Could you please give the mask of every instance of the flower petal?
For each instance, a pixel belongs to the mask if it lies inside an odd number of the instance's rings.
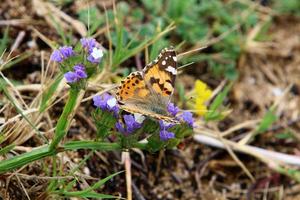
[[[107,104],[110,108],[114,108],[112,107],[116,106],[117,102],[116,98],[112,97],[114,98],[112,98],[107,101]]]
[[[144,119],[145,121],[145,116],[143,116],[143,115],[138,113],[134,113],[134,117],[136,122],[141,123],[139,124],[143,123]]]

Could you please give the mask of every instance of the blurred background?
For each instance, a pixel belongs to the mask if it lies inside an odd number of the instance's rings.
[[[51,52],[59,45],[74,44],[82,37],[89,35],[95,37],[104,48],[113,50],[111,74],[104,84],[115,84],[132,71],[140,70],[150,61],[155,58],[161,49],[170,46],[175,46],[178,54],[182,54],[179,61],[182,68],[178,77],[174,99],[181,108],[190,108],[190,99],[184,96],[193,92],[195,80],[201,80],[213,91],[218,92],[228,84],[232,85],[223,99],[221,115],[202,125],[216,132],[226,133],[226,138],[233,141],[239,141],[253,131],[257,131],[256,137],[247,143],[261,148],[298,156],[300,155],[300,30],[300,0],[145,0],[131,1],[93,0],[89,1],[55,0],[48,1],[36,0],[2,0],[0,7],[0,36],[1,74],[0,81],[4,83],[4,77],[8,78],[13,86],[5,85],[14,95],[17,100],[20,94],[27,104],[32,105],[37,93],[46,81],[42,79],[43,65],[51,75],[47,79],[52,79],[59,70],[53,65],[47,66]],[[138,151],[132,151],[133,199],[180,199],[184,200],[203,199],[300,199],[299,175],[296,167],[290,167],[289,171],[281,172],[273,169],[261,160],[246,154],[236,154],[246,167],[251,176],[245,172],[227,151],[202,144],[191,137],[186,139],[180,150],[169,150],[153,153]],[[89,154],[79,172],[94,177],[104,177],[123,169],[120,163],[120,154],[114,152],[104,153],[82,150],[63,154],[71,162],[77,163]],[[12,199],[35,199],[34,194],[43,194],[48,182],[44,179],[29,179],[23,176],[19,178],[12,177],[8,184],[8,175],[1,175],[0,180],[7,185],[1,188],[0,194],[9,193]],[[93,139],[96,131],[89,118],[92,102],[86,101],[80,106],[68,134],[68,140]],[[16,144],[21,152],[40,145],[39,140],[28,127],[10,134],[2,130],[1,145]],[[62,88],[54,106],[49,109],[40,122],[41,129],[50,130],[63,107],[67,88]],[[125,177],[117,177],[106,184],[100,191],[109,194],[126,196]],[[50,173],[45,169],[52,158],[47,158],[24,167],[19,172],[28,175],[41,176]],[[18,114],[1,91],[0,96],[0,113],[1,123]],[[102,86],[97,87],[92,85],[88,94],[98,92]],[[207,47],[200,51],[192,51],[202,47]],[[67,170],[69,165],[65,165],[62,171]],[[75,187],[80,187],[79,182]]]

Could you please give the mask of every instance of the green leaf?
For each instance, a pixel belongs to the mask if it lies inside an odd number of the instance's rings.
[[[46,108],[47,108],[50,103],[52,103],[53,97],[55,96],[54,93],[56,92],[59,85],[63,77],[63,73],[62,75],[61,73],[57,75],[53,82],[54,83],[51,83],[49,88],[42,94],[42,100],[40,106],[40,112],[44,112]]]
[[[23,53],[18,55],[18,56],[15,57],[9,62],[4,65],[1,66],[0,71],[8,69],[13,66],[30,57],[30,55],[31,57],[33,53],[31,51],[27,51]]]
[[[6,172],[23,166],[34,161],[41,159],[48,156],[54,155],[56,152],[53,150],[49,150],[48,146],[44,147],[42,147],[35,149],[30,152],[25,153],[18,155],[6,160],[2,160],[0,163],[0,174]]]
[[[273,109],[270,109],[264,116],[262,120],[257,128],[257,133],[265,132],[277,119],[277,116],[274,114]]]
[[[148,151],[152,152],[156,152],[162,149],[166,144],[166,143],[161,140],[159,134],[160,133],[155,133],[157,134],[152,134],[148,139],[147,147],[146,147]]]
[[[95,33],[101,26],[105,24],[105,17],[99,13],[101,12],[96,8],[98,7],[91,7],[87,8],[79,10],[78,15],[79,13],[79,20],[83,22],[84,22],[84,24],[89,26],[88,29],[88,36],[89,36]]]
[[[93,119],[97,129],[97,138],[99,138],[102,140],[106,138],[110,133],[110,130],[114,127],[117,120],[112,112],[107,111],[103,111],[99,108],[97,108],[92,114]]]
[[[299,16],[300,16],[300,1],[298,0],[284,0],[280,1],[274,1],[275,3],[274,7],[276,7],[274,8],[280,12],[285,13],[293,13]]]
[[[7,26],[4,32],[3,36],[0,40],[0,56],[2,55],[7,47],[7,45],[9,41],[9,27]]]
[[[76,107],[82,99],[85,91],[71,88],[70,90],[68,99],[58,120],[55,129],[55,134],[53,139],[50,145],[50,149],[54,149],[60,142],[66,134],[68,130],[70,124],[75,113]]]
[[[15,144],[12,144],[8,145],[0,149],[0,155],[6,154],[7,153],[15,147]]]
[[[94,195],[98,193],[93,192],[93,190],[97,189],[103,185],[109,180],[113,178],[115,176],[123,172],[124,171],[120,171],[120,172],[115,173],[105,178],[100,180],[90,187],[87,188],[87,189],[80,191],[62,191],[58,193],[62,193],[61,194],[69,197],[74,196],[85,197],[89,197],[89,195]],[[104,198],[111,198],[114,196],[108,195],[108,196]],[[103,194],[98,194],[100,195],[102,195]]]
[[[219,116],[222,114],[219,112],[217,112],[217,110],[222,104],[231,88],[233,84],[233,82],[229,82],[231,83],[227,85],[222,92],[219,93],[209,107],[209,112],[204,116],[206,121],[214,120],[215,119],[219,119]]]
[[[186,95],[185,91],[184,84],[177,84],[177,89],[179,96],[180,101],[182,102],[186,102],[186,97],[185,93]]]
[[[121,146],[119,144],[115,143],[102,142],[88,141],[84,140],[86,141],[74,141],[66,142],[63,147],[64,150],[71,150],[86,149],[97,150],[106,151],[117,150],[121,150]]]
[[[275,134],[275,138],[280,139],[294,139],[294,135],[289,131],[286,132]]]
[[[102,194],[94,192],[89,192],[87,193],[76,195],[77,197],[88,198],[106,199],[120,199],[120,197],[116,196],[109,195],[105,194]],[[73,195],[64,195],[67,196],[71,197]]]

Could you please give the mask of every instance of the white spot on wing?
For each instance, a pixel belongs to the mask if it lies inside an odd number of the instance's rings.
[[[168,66],[166,69],[166,71],[170,72],[174,75],[178,74],[177,73],[177,70],[173,67],[172,66]]]
[[[177,61],[177,57],[175,56],[173,56],[173,60],[176,62]]]
[[[166,65],[166,61],[164,59],[162,62],[162,65]]]

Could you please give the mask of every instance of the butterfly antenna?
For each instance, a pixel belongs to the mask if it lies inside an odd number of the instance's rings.
[[[191,65],[195,63],[196,62],[192,62],[188,63],[179,67],[178,66],[178,70],[182,70],[182,69]]]
[[[184,56],[188,54],[194,53],[195,52],[200,51],[208,47],[209,46],[205,46],[201,47],[194,49],[181,53],[177,55],[179,61],[183,56]]]

